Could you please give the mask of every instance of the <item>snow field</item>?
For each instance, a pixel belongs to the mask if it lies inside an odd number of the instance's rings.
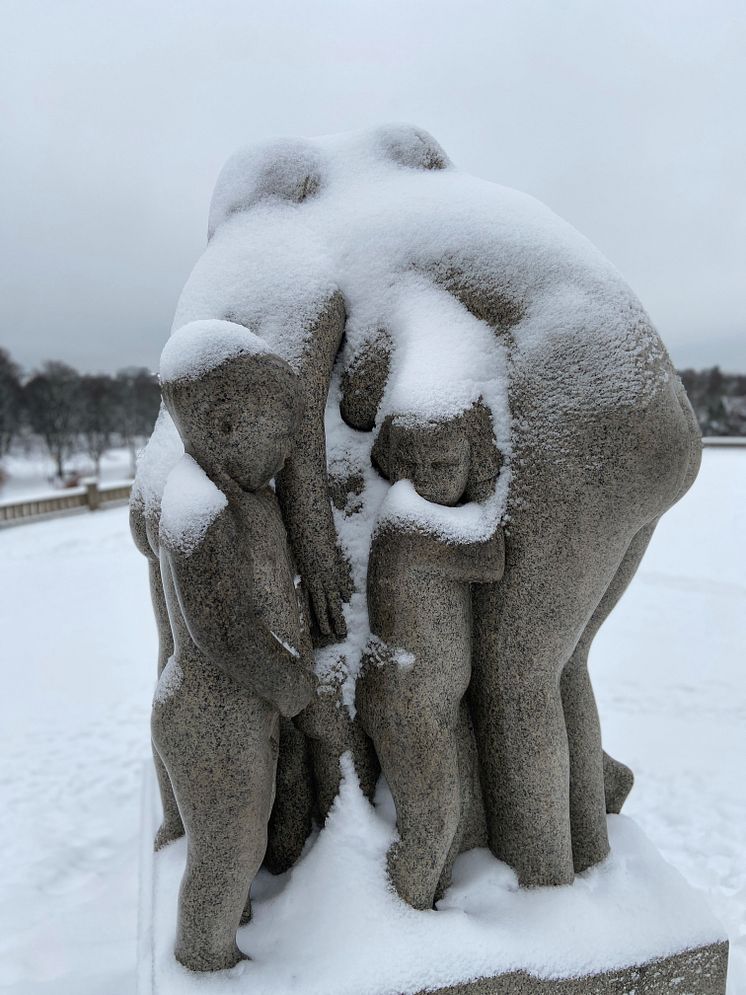
[[[29,455],[14,453],[3,457],[2,466],[8,477],[0,486],[0,503],[11,503],[64,492],[56,491],[51,481],[55,473],[54,462],[44,453],[40,451]],[[131,481],[133,474],[133,469],[129,450],[125,448],[113,448],[102,455],[99,482],[100,486],[108,486]],[[83,477],[95,474],[92,461],[80,452],[66,462],[66,467],[77,472]]]

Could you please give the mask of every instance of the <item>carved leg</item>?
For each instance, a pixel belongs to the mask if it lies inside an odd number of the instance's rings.
[[[236,943],[236,932],[246,908],[250,885],[263,860],[267,842],[267,826],[273,800],[279,735],[277,715],[266,703],[228,682],[223,676],[188,673],[181,687],[163,703],[156,703],[153,712],[153,738],[165,762],[179,800],[187,835],[187,864],[180,891],[175,956],[184,966],[197,972],[227,969],[244,957]]]
[[[475,720],[490,844],[494,853],[515,868],[523,885],[569,884],[574,876],[569,797],[570,757],[560,686],[560,677],[581,633],[612,579],[629,544],[629,537],[596,535],[592,543],[587,532],[571,530],[571,523],[549,518],[552,533],[538,529],[524,538],[517,528],[508,544],[507,572],[501,584],[475,588],[475,645],[470,699]],[[600,746],[598,742],[598,778],[601,783]]]
[[[181,838],[184,834],[184,828],[169,775],[154,743],[152,747],[154,764],[159,788],[163,812],[163,819],[154,839],[154,848],[156,852],[175,840]]]
[[[441,661],[440,673],[433,679],[433,668],[426,659],[419,658],[411,670],[402,670],[395,661],[384,665],[363,665],[362,677],[358,681],[356,700],[362,721],[373,742],[395,803],[400,840],[391,849],[388,859],[390,877],[400,897],[416,909],[431,909],[461,821],[462,803],[458,736],[459,698],[468,680],[468,661],[464,668],[466,678],[456,677],[449,688],[447,661]]]
[[[316,795],[316,811],[321,825],[325,822],[327,815],[339,792],[341,780],[341,767],[340,763],[342,755],[349,752],[363,793],[369,801],[373,800],[380,771],[380,765],[372,742],[358,720],[350,720],[345,711],[345,727],[343,735],[320,739],[311,739],[311,753]]]
[[[619,567],[582,635],[562,675],[561,688],[570,755],[570,808],[574,864],[577,873],[603,859],[609,851],[605,817],[608,809],[619,811],[633,780],[631,770],[602,753],[600,727],[595,700],[588,672],[588,656],[591,644],[601,626],[618,602],[634,575],[651,538],[656,521],[639,531],[632,541]]]
[[[487,834],[484,804],[479,769],[479,764],[473,723],[466,699],[460,703],[458,734],[460,775],[462,791],[462,824],[459,835],[459,853],[478,847],[487,847]]]
[[[466,700],[462,700],[460,708],[457,733],[459,772],[459,778],[461,790],[461,812],[459,826],[439,881],[435,897],[436,902],[442,897],[451,882],[453,865],[459,854],[474,848],[487,846],[487,836],[485,814],[479,772],[479,767],[473,725]]]
[[[236,936],[245,902],[247,880],[258,868],[261,858],[259,851],[261,843],[252,848],[247,846],[227,845],[215,825],[216,838],[203,840],[188,847],[187,867],[182,882],[179,895],[179,912],[175,951],[176,960],[192,971],[211,971],[228,969],[247,957],[237,947]]]
[[[313,789],[310,759],[306,737],[298,730],[290,719],[280,718],[280,744],[277,770],[275,799],[269,824],[267,852],[263,863],[272,874],[285,873],[300,856],[312,827]]]
[[[388,863],[390,877],[399,895],[415,909],[429,909],[433,907],[438,886],[459,826],[461,814],[461,799],[457,743],[452,731],[444,728],[438,717],[426,717],[419,715],[417,735],[413,736],[394,721],[378,740],[381,763],[395,801],[400,839],[389,852]]]
[[[250,906],[247,894],[264,856],[267,839],[267,821],[271,804],[273,763],[260,762],[246,778],[246,787],[223,800],[216,794],[209,803],[185,807],[185,818],[188,828],[187,866],[180,889],[178,923],[175,956],[184,966],[197,971],[221,970],[232,966],[244,957],[236,945],[236,931]]]
[[[154,744],[152,749],[163,814],[163,820],[155,836],[154,848],[155,852],[184,835],[184,828],[169,776]],[[154,559],[148,558],[148,566],[151,598],[158,633],[159,647],[157,673],[159,678],[173,651],[173,637],[164,594],[159,562]]]
[[[487,756],[501,758],[498,771],[491,765],[485,777],[490,843],[493,852],[517,871],[520,883],[526,886],[565,884],[572,882],[574,874],[572,855],[568,797],[569,759],[558,681],[550,660],[522,655],[516,659],[504,658],[498,668],[498,688],[479,689],[480,713],[494,716],[494,730],[484,729],[482,748]]]
[[[341,684],[330,684],[314,700],[295,720],[297,726],[309,739],[316,799],[315,813],[322,824],[338,794],[341,780],[341,756],[347,752],[351,753],[355,769],[362,791],[368,799],[372,801],[380,771],[380,767],[371,740],[363,728],[358,717],[351,719],[342,699]]]
[[[570,768],[570,819],[574,870],[578,873],[603,860],[609,852],[607,828],[600,724],[594,695],[587,667],[587,653],[576,650],[563,671],[561,682],[562,701],[566,726]]]

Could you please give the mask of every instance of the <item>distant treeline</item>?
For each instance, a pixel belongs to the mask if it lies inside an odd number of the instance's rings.
[[[75,453],[86,452],[98,471],[102,455],[113,446],[127,446],[133,454],[150,434],[159,409],[160,393],[156,376],[145,368],[126,368],[114,374],[82,374],[63,362],[48,361],[37,370],[26,376],[5,349],[0,349],[0,460],[17,440],[35,436],[42,442],[54,461],[58,476],[64,477],[66,461]],[[683,370],[681,376],[700,423],[704,435],[746,435],[746,375],[724,374],[717,366],[703,371]]]
[[[703,435],[708,436],[746,436],[746,374],[724,374],[717,365],[709,369],[698,371],[686,369],[679,372],[698,419]]]
[[[8,453],[14,444],[35,437],[42,442],[55,464],[57,476],[65,477],[66,463],[73,454],[84,452],[90,457],[98,474],[101,458],[107,450],[116,446],[129,447],[134,465],[134,453],[150,434],[159,409],[160,391],[156,376],[144,368],[126,368],[114,374],[82,374],[67,364],[56,361],[45,362],[37,371],[25,376],[5,349],[0,349],[0,459]]]

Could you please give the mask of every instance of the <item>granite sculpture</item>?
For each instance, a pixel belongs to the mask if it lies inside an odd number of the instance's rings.
[[[157,456],[174,421],[187,451],[169,475],[143,468],[133,507],[133,531],[149,561],[165,657],[173,632],[174,656],[159,678],[153,725],[166,815],[158,846],[186,827],[190,861],[182,894],[177,957],[191,968],[210,969],[236,962],[235,934],[252,877],[263,857],[272,871],[287,870],[302,851],[314,815],[322,826],[340,786],[340,760],[348,754],[364,794],[372,800],[381,768],[395,800],[399,837],[388,853],[387,874],[402,900],[426,910],[444,894],[457,853],[483,844],[515,870],[522,885],[565,885],[608,855],[607,812],[619,812],[633,781],[629,768],[605,754],[587,665],[592,639],[631,581],[660,516],[687,491],[698,471],[701,444],[695,418],[669,357],[642,306],[610,264],[576,232],[532,198],[462,174],[427,132],[400,126],[320,140],[281,140],[237,153],[223,169],[210,208],[209,241],[181,296],[161,369],[166,408],[148,448]],[[226,501],[188,555],[174,541],[165,511],[178,505],[176,485],[186,459]],[[173,377],[171,366],[190,369],[220,341],[242,342],[252,349],[195,377]],[[227,774],[215,767],[213,736],[240,729]],[[277,801],[271,815],[280,718],[284,716]],[[211,919],[220,936],[204,932],[207,906],[222,910]],[[139,511],[150,488],[160,516]]]
[[[249,918],[249,887],[265,856],[280,740],[279,717],[292,718],[309,702],[314,690],[309,641],[294,581],[296,574],[276,496],[269,486],[287,459],[301,411],[294,372],[248,331],[216,323],[217,329],[201,333],[211,352],[190,362],[193,335],[175,335],[167,345],[161,365],[163,398],[184,443],[185,453],[165,481],[160,524],[161,569],[174,639],[174,652],[159,680],[152,718],[153,741],[171,779],[188,838],[189,855],[180,893],[175,957],[193,971],[231,968],[242,956],[234,938],[242,916]]]
[[[397,893],[414,908],[429,909],[448,886],[452,862],[460,851],[485,844],[484,815],[478,783],[473,727],[464,698],[471,678],[471,584],[500,581],[504,566],[504,540],[499,525],[484,539],[450,541],[442,532],[388,522],[383,511],[372,539],[368,563],[367,596],[372,641],[363,657],[355,700],[364,726],[372,740],[395,802],[400,839],[389,854],[388,871]],[[448,507],[490,496],[498,470],[495,460],[470,443],[470,422],[489,420],[488,411],[481,405],[452,420],[421,424],[391,417],[382,426],[372,453],[375,464],[390,482],[409,481],[423,501]],[[478,434],[491,437],[491,429]]]

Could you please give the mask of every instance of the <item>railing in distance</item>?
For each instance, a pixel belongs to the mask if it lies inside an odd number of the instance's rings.
[[[94,480],[82,486],[52,495],[46,495],[17,502],[0,502],[0,524],[29,520],[65,511],[86,508],[93,511],[105,505],[129,500],[132,485],[132,481],[100,487]],[[704,447],[746,447],[746,437],[704,437],[703,442]]]
[[[55,494],[45,495],[15,502],[0,502],[0,523],[14,523],[48,515],[82,508],[94,511],[106,505],[129,500],[132,483],[127,482],[101,487],[94,480],[82,486]]]

